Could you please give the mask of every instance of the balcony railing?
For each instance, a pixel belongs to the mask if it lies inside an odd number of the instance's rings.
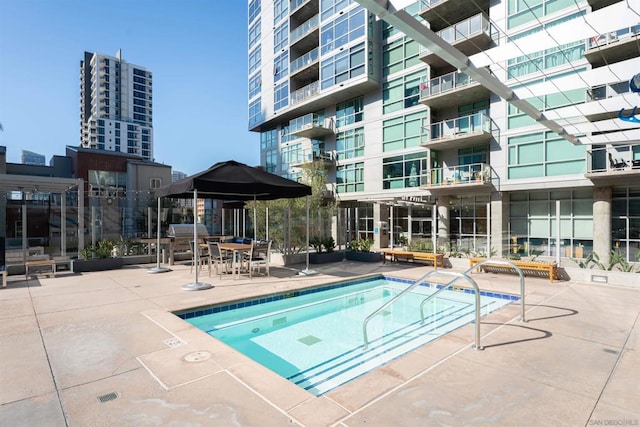
[[[319,15],[316,15],[311,18],[290,32],[290,44],[292,45],[312,31],[318,28],[319,20]]]
[[[289,10],[292,11],[296,10],[299,7],[303,4],[309,1],[310,0],[291,0],[290,3]]]
[[[609,148],[597,148],[587,150],[587,174],[616,173],[633,170],[640,172],[640,144],[632,144],[628,145],[619,145]]]
[[[487,114],[483,112],[477,113],[452,119],[446,120],[429,125],[426,122],[426,117],[423,121],[422,131],[423,135],[422,142],[424,143],[441,139],[460,137],[476,133],[491,133],[491,120]]]
[[[432,7],[437,4],[445,0],[420,0],[420,10],[426,9]]]
[[[587,49],[593,49],[599,47],[608,45],[630,37],[638,36],[640,33],[640,24],[621,29],[617,31],[612,32],[598,35],[586,40],[586,45]]]
[[[292,120],[290,121],[289,125],[289,129],[290,133],[294,133],[298,131],[306,129],[310,127],[325,127],[325,120],[323,116],[315,113],[310,113]]]
[[[295,157],[295,161],[290,162],[297,165],[304,164],[308,164],[314,162],[320,162],[331,163],[335,161],[335,155],[333,152],[316,149],[307,149],[305,150],[299,151]]]
[[[420,185],[423,187],[435,187],[448,185],[481,184],[489,183],[491,180],[491,169],[489,165],[485,163],[475,163],[473,164],[441,168],[434,168],[421,175],[421,181]]]
[[[462,21],[454,25],[437,32],[436,34],[448,43],[452,44],[480,33],[484,33],[492,37],[495,32],[492,25],[487,17],[481,13]],[[432,53],[429,49],[421,45],[419,52],[421,56]]]
[[[290,73],[293,74],[298,70],[318,61],[319,57],[319,48],[316,48],[311,51],[300,57],[292,61],[290,65]]]
[[[593,101],[605,99],[621,95],[630,91],[629,86],[629,82],[625,80],[620,82],[612,83],[596,86],[591,87],[587,90],[586,97],[586,101]]]
[[[290,101],[291,105],[298,103],[308,99],[318,94],[320,90],[320,86],[319,81],[316,81],[295,91],[291,93],[290,97]]]
[[[429,80],[428,81],[426,76],[422,77],[420,85],[420,98],[425,98],[438,95],[464,87],[476,83],[470,76],[462,72],[455,71]]]

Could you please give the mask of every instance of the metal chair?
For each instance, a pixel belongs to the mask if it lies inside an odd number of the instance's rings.
[[[253,242],[251,250],[248,258],[247,258],[249,277],[252,277],[254,272],[259,273],[262,267],[264,267],[267,276],[271,275],[269,271],[271,240],[266,242]]]
[[[227,251],[222,251],[219,246],[219,242],[212,242],[210,241],[206,243],[208,247],[209,277],[211,276],[212,265],[215,266],[215,271],[220,277],[222,274],[218,268],[224,269],[224,273],[227,273],[230,269],[233,261],[232,256],[227,253]]]

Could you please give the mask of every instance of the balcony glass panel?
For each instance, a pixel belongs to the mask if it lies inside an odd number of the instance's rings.
[[[291,62],[290,67],[290,73],[294,73],[298,70],[318,61],[319,53],[319,48],[316,48],[311,51]]]
[[[302,38],[310,32],[318,28],[319,17],[320,16],[316,15],[311,18],[295,29],[290,33],[290,44],[294,44],[294,43]]]

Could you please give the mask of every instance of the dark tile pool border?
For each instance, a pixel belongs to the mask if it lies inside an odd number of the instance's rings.
[[[322,285],[315,287],[285,292],[277,294],[238,301],[223,303],[206,307],[201,307],[174,311],[173,314],[184,320],[202,316],[266,303],[315,293],[359,284],[365,282],[375,280],[384,279],[391,282],[403,283],[409,285],[415,283],[415,280],[407,279],[383,275],[379,275],[369,276],[357,279]],[[520,299],[520,296],[493,292],[484,291],[480,291],[481,296],[485,296],[516,301]],[[455,290],[470,294],[474,294],[475,290],[456,286]],[[427,283],[423,283],[419,286],[432,287],[439,289],[444,285],[439,285]]]

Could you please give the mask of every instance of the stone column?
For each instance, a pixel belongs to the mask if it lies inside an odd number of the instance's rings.
[[[593,193],[593,251],[599,256],[600,262],[606,265],[609,261],[612,244],[611,228],[612,218],[612,188],[607,186],[595,186]]]
[[[450,196],[439,196],[437,202],[437,243],[438,247],[444,244],[449,244],[450,240],[449,232],[450,230],[450,216],[449,218],[450,209],[449,204],[450,200]]]

